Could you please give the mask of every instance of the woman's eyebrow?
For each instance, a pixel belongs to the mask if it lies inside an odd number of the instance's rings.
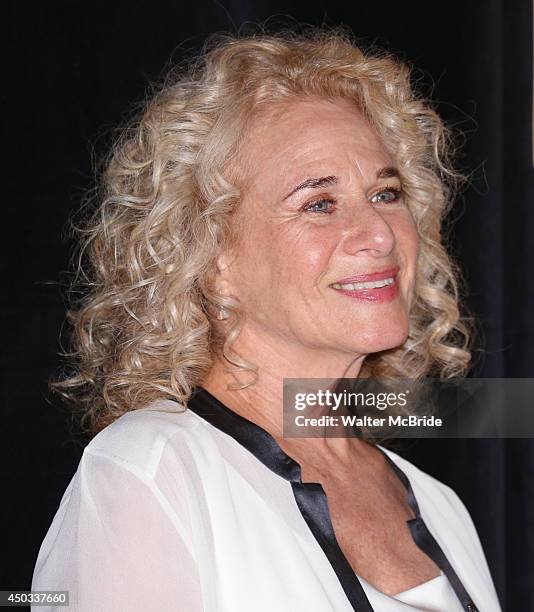
[[[313,178],[308,178],[293,189],[283,198],[283,201],[290,197],[300,190],[304,189],[313,188],[317,189],[325,186],[326,185],[335,184],[339,182],[339,177],[335,176],[325,176],[327,177]],[[379,169],[376,174],[376,179],[383,179],[397,177],[401,177],[398,169],[392,166],[387,166]]]
[[[327,177],[313,178],[309,178],[304,181],[295,187],[291,192],[284,196],[283,200],[287,199],[300,190],[310,188],[320,188],[326,185],[334,184],[338,182],[339,178],[335,176],[325,176]]]
[[[400,178],[400,174],[398,169],[392,166],[388,166],[382,168],[378,170],[376,175],[377,179],[390,178],[391,178],[395,177]]]

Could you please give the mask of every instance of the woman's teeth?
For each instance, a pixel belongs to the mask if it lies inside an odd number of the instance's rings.
[[[357,290],[378,288],[390,285],[394,283],[394,278],[388,278],[386,279],[355,284],[343,284],[335,283],[331,286],[336,289],[348,290],[352,291]]]

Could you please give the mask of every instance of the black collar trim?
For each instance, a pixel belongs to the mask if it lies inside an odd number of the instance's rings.
[[[291,483],[297,505],[310,529],[332,566],[349,601],[356,612],[374,612],[372,607],[357,576],[339,546],[332,525],[325,491],[319,483],[302,483],[300,465],[283,451],[275,440],[269,433],[259,426],[231,410],[203,387],[197,386],[194,390],[188,403],[188,408],[217,428],[233,438],[250,452],[269,469]],[[416,518],[406,521],[416,545],[431,558],[446,575],[466,612],[479,612],[439,545],[430,532],[420,514],[419,507],[409,480],[405,474],[381,448],[377,446],[407,489],[407,500]]]

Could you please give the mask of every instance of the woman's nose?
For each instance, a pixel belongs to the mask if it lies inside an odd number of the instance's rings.
[[[395,245],[395,234],[392,228],[391,221],[384,216],[370,204],[360,206],[352,213],[343,230],[342,246],[344,251],[348,254],[354,255],[360,252],[365,252],[375,257],[387,256],[391,253]]]

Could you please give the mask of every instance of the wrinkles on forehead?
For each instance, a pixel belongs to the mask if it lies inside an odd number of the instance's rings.
[[[336,170],[350,168],[349,181],[365,182],[373,180],[380,167],[390,167],[394,165],[390,155],[378,136],[363,114],[352,102],[345,100],[303,99],[289,103],[273,105],[254,117],[247,127],[239,154],[236,170],[240,178],[240,185],[247,193],[258,183],[272,186],[280,196],[300,181],[313,176],[321,176],[326,169],[328,174],[336,174]],[[346,110],[354,114],[354,131],[346,130]],[[337,122],[337,114],[344,116],[345,120]]]
[[[275,134],[274,128],[283,120],[290,116],[295,116],[298,120],[299,112],[303,107],[307,107],[311,104],[324,103],[327,99],[308,96],[294,96],[286,99],[278,100],[268,103],[264,103],[250,114],[243,123],[234,155],[227,165],[227,176],[231,177],[242,186],[249,183],[251,179],[258,170],[258,152],[256,146],[259,140],[263,143],[271,141]],[[286,141],[293,136],[292,132],[283,134]],[[260,151],[264,148],[260,146]]]

